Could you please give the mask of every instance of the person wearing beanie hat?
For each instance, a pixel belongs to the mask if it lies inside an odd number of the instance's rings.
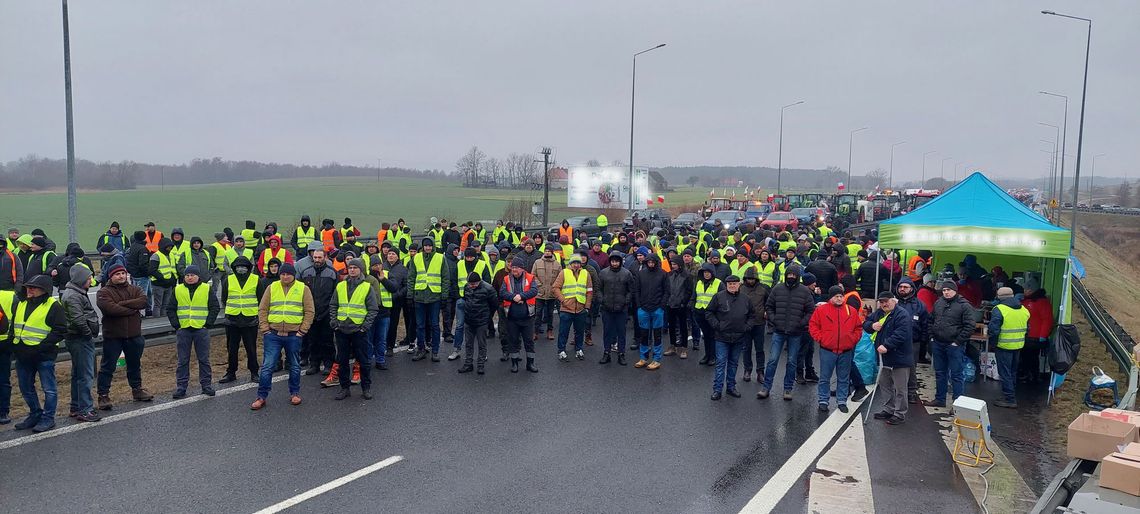
[[[765,324],[763,320],[765,306],[767,298],[770,293],[770,287],[760,280],[758,269],[754,266],[745,270],[740,291],[751,301],[757,318],[744,338],[744,347],[742,351],[744,367],[743,381],[751,382],[753,368],[756,370],[756,379],[759,384],[763,382],[765,360]]]
[[[630,270],[623,266],[623,255],[616,250],[611,252],[606,267],[597,273],[596,293],[600,308],[596,308],[601,318],[603,327],[603,355],[598,364],[607,364],[611,362],[611,352],[616,352],[618,365],[626,366],[626,328],[627,320],[633,301],[634,287],[634,278]]]
[[[498,294],[487,280],[482,279],[486,273],[485,268],[482,273],[474,271],[467,274],[463,289],[461,301],[463,305],[463,335],[456,334],[456,341],[464,340],[464,365],[457,370],[460,374],[476,371],[480,375],[485,374],[485,364],[487,357],[486,343],[487,329],[493,313],[498,309],[499,301]],[[476,349],[478,354],[476,359]]]
[[[35,432],[43,432],[55,428],[55,414],[58,396],[55,375],[55,364],[59,343],[65,340],[68,333],[68,321],[65,306],[52,296],[52,281],[50,276],[41,274],[29,279],[25,285],[24,298],[15,297],[8,309],[11,317],[22,323],[10,325],[5,344],[10,344],[20,385],[20,392],[29,410],[28,416],[14,427],[18,430],[31,429]],[[43,408],[35,387],[37,374],[44,391]],[[0,413],[7,423],[7,409]]]
[[[490,283],[493,289],[497,293],[508,273],[507,261],[509,257],[507,249],[500,250],[493,245],[488,245],[486,250],[482,255],[487,265],[488,273],[491,279]],[[492,316],[488,326],[488,337],[493,338],[499,334],[505,313],[500,307],[492,311]],[[509,358],[505,339],[500,337],[500,348],[502,352],[500,362],[506,362]]]
[[[301,353],[304,340],[313,326],[316,315],[316,307],[311,289],[298,276],[294,264],[283,264],[279,270],[280,280],[265,289],[258,305],[258,332],[263,334],[264,354],[259,372],[257,397],[251,405],[251,410],[259,410],[265,406],[272,386],[272,375],[283,349],[285,353],[289,372],[288,384],[290,396],[290,404],[295,406],[300,404]],[[324,261],[323,249],[314,252],[314,266],[307,271],[314,284],[322,288],[326,287],[321,281],[333,271]],[[322,356],[313,349],[312,362],[317,363]],[[331,279],[335,283],[335,273]]]
[[[563,270],[563,262],[556,252],[554,243],[547,243],[543,245],[541,257],[532,264],[531,271],[539,283],[539,294],[537,298],[537,309],[535,333],[536,339],[546,326],[546,337],[548,341],[554,341],[554,323],[559,304],[553,290],[553,285]],[[535,235],[541,237],[537,232]]]
[[[946,397],[948,384],[952,395],[951,401],[964,393],[963,361],[965,350],[974,331],[975,323],[975,310],[964,297],[958,294],[957,284],[952,279],[940,282],[941,295],[934,304],[930,329],[930,335],[933,341],[931,348],[936,381],[934,400],[925,405],[945,408],[947,401]]]
[[[129,243],[125,235],[121,232],[120,225],[116,221],[111,223],[107,231],[98,238],[95,248],[99,249],[102,253],[102,246],[110,244],[114,248],[121,252],[126,252],[129,246]],[[110,253],[109,249],[106,253]]]
[[[184,271],[183,283],[175,286],[166,308],[167,317],[176,336],[176,384],[172,399],[186,398],[189,379],[190,353],[192,349],[197,360],[201,393],[208,396],[214,396],[212,373],[209,356],[210,340],[210,331],[220,311],[219,303],[216,295],[211,292],[209,284],[200,280],[200,270],[198,266],[190,265]]]
[[[899,305],[898,299],[887,289],[877,295],[876,302],[879,307],[864,320],[863,331],[871,334],[871,338],[880,357],[882,371],[879,375],[879,387],[883,392],[886,399],[881,411],[873,415],[875,419],[884,420],[887,424],[896,425],[904,423],[909,410],[907,397],[910,368],[914,366],[913,344],[914,338],[914,323],[911,313]]]
[[[634,302],[637,307],[637,325],[640,329],[636,334],[639,346],[640,358],[633,367],[654,370],[661,368],[663,352],[664,309],[669,305],[670,289],[668,278],[662,269],[657,254],[651,254],[644,262],[642,268],[634,273]]]
[[[99,368],[96,390],[98,396],[97,405],[99,410],[109,410],[114,407],[109,394],[119,357],[124,356],[127,380],[132,392],[132,398],[136,401],[152,401],[153,395],[143,387],[142,380],[141,358],[144,351],[140,311],[147,310],[149,303],[144,290],[131,282],[129,262],[127,266],[117,265],[107,269],[108,279],[98,291],[96,301],[102,316],[103,352]],[[141,241],[143,237],[136,237],[136,244],[132,244],[131,250],[146,253],[145,246]],[[142,283],[149,285],[149,279],[143,274]]]
[[[19,237],[17,241],[20,248],[19,257],[23,263],[25,274],[24,280],[29,281],[37,275],[50,275],[52,270],[51,263],[56,260],[56,253],[47,247],[47,239],[42,236],[31,236],[26,234]]]
[[[453,351],[448,357],[448,361],[454,361],[463,356],[463,342],[466,334],[465,325],[467,318],[465,310],[467,303],[465,299],[467,287],[465,287],[472,274],[478,276],[481,281],[492,282],[487,262],[479,258],[479,251],[472,247],[468,247],[462,253],[463,257],[454,263],[455,275],[455,282],[458,286],[457,295],[454,304],[454,331],[449,339],[453,345]],[[444,326],[451,327],[445,315]],[[481,325],[486,328],[488,320]]]
[[[224,384],[236,381],[236,376],[239,360],[239,349],[244,348],[246,359],[246,368],[250,374],[251,382],[257,382],[259,366],[257,355],[257,328],[258,324],[257,311],[258,300],[269,284],[252,271],[254,266],[245,256],[236,258],[231,267],[232,273],[220,281],[220,290],[227,322],[225,326],[227,353],[227,366],[225,374],[218,382]]]
[[[441,307],[455,280],[454,272],[447,273],[449,267],[443,254],[434,250],[437,242],[430,238],[424,238],[421,242],[422,250],[409,260],[407,266],[408,271],[407,282],[414,303],[416,324],[416,343],[417,353],[411,358],[414,362],[428,357],[428,344],[430,338],[430,354],[433,362],[439,362],[439,351],[441,336],[440,317]]]
[[[809,333],[812,339],[817,342],[820,348],[820,375],[818,379],[817,394],[819,411],[825,412],[829,410],[832,374],[836,377],[835,395],[839,411],[848,413],[847,402],[850,383],[849,379],[853,365],[854,349],[862,335],[861,315],[858,309],[844,303],[845,289],[837,284],[828,288],[826,301],[818,305],[812,314],[809,323]]]
[[[993,404],[999,407],[1017,409],[1016,386],[1019,370],[1019,358],[1025,345],[1032,314],[1014,295],[1013,290],[1008,287],[1001,287],[997,291],[988,327],[990,346],[995,351],[1003,398]],[[1035,353],[1026,353],[1036,360],[1040,349],[1034,346]],[[1031,369],[1035,375],[1037,363],[1035,361]]]
[[[338,283],[330,304],[329,313],[330,326],[334,330],[336,338],[336,363],[329,377],[336,375],[341,389],[333,399],[340,400],[349,398],[351,385],[358,381],[361,387],[361,397],[366,400],[372,399],[371,388],[371,357],[369,353],[369,333],[378,313],[379,306],[378,299],[379,292],[374,290],[371,281],[366,280],[363,261],[357,258],[346,260],[347,275],[345,280]],[[355,365],[350,366],[350,361],[355,358]]]
[[[522,257],[514,257],[509,273],[504,279],[498,293],[503,309],[499,318],[505,323],[504,338],[511,365],[511,373],[518,373],[521,359],[519,355],[521,347],[526,349],[526,369],[531,372],[539,372],[535,362],[535,349],[534,320],[536,312],[536,299],[539,293],[539,288],[533,275],[527,272],[527,261]]]
[[[559,360],[569,362],[565,351],[569,334],[572,326],[575,334],[575,356],[580,360],[584,359],[584,345],[585,333],[588,329],[588,311],[592,305],[593,295],[593,283],[588,271],[582,269],[581,259],[576,256],[572,256],[569,262],[569,267],[557,275],[552,286],[552,291],[560,306],[559,313],[559,332],[557,342]]]
[[[736,370],[746,339],[750,337],[750,329],[758,315],[754,310],[752,301],[741,293],[741,279],[733,274],[725,278],[725,289],[715,294],[709,301],[704,313],[707,322],[715,336],[715,367],[711,400],[716,401],[721,399],[722,389],[731,397],[737,398],[741,396],[736,387]]]
[[[63,289],[60,300],[63,305],[67,320],[67,331],[64,340],[72,359],[70,415],[83,422],[99,421],[100,417],[95,411],[91,390],[94,377],[95,357],[95,346],[93,340],[100,332],[99,318],[90,300],[88,292],[91,282],[92,271],[85,264],[77,263],[71,267],[69,274],[70,279]]]

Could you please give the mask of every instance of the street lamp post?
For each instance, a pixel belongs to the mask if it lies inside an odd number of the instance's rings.
[[[665,42],[651,48],[635,53],[633,56],[632,79],[631,84],[631,119],[630,142],[629,171],[629,183],[628,206],[631,216],[635,207],[633,202],[634,152],[634,118],[636,83],[636,60],[637,56],[656,49],[666,46]]]
[[[1093,178],[1095,175],[1095,163],[1097,158],[1107,155],[1104,153],[1093,155],[1090,159],[1090,173],[1088,189],[1089,189],[1089,199],[1088,203],[1090,208],[1092,207],[1093,203]]]
[[[945,183],[945,162],[952,159],[952,157],[946,157],[942,159],[940,169],[940,177]]]
[[[1076,168],[1074,174],[1075,185],[1074,186],[1073,197],[1070,248],[1075,248],[1075,236],[1077,231],[1078,199],[1079,179],[1080,175],[1083,147],[1083,131],[1087,90],[1087,81],[1090,49],[1091,45],[1091,19],[1062,14],[1051,11],[1040,11],[1044,14],[1062,17],[1087,22],[1086,52],[1083,79],[1078,135],[1078,145],[1076,159]]]
[[[928,151],[923,154],[922,173],[922,178],[920,184],[920,189],[925,188],[926,159],[929,155],[937,153],[936,151]]]
[[[77,229],[77,197],[75,169],[74,135],[70,51],[68,7],[67,0],[62,0],[63,39],[66,123],[67,184],[68,228],[69,242],[78,242]]]
[[[865,126],[860,128],[851,130],[849,136],[849,155],[848,176],[847,187],[849,191],[853,188],[852,180],[852,166],[853,144],[853,138],[854,134],[870,128],[871,127]]]
[[[1055,129],[1055,139],[1052,143],[1054,144],[1054,152],[1058,151],[1056,144],[1062,141],[1061,136],[1061,128],[1055,125],[1042,122],[1038,122],[1039,125],[1050,127]],[[1064,157],[1063,154],[1064,150],[1063,143],[1059,151],[1063,153],[1060,157],[1055,155],[1055,159],[1052,171],[1054,180],[1056,180],[1058,175],[1057,162],[1063,162]],[[1063,182],[1063,175],[1062,180]]]
[[[802,104],[805,102],[801,100],[781,107],[780,116],[779,142],[778,153],[778,170],[777,191],[777,195],[781,194],[782,178],[782,142],[783,128],[784,110],[793,106]]]
[[[1065,111],[1063,117],[1063,121],[1061,133],[1061,150],[1059,176],[1061,183],[1063,183],[1063,179],[1065,164],[1065,153],[1067,150],[1067,123],[1068,101],[1068,97],[1064,95],[1043,91],[1039,91],[1040,94],[1063,98],[1065,103]],[[1059,178],[1055,174],[1054,179]]]
[[[889,174],[888,189],[893,189],[893,170],[894,156],[895,148],[898,146],[906,143],[906,141],[900,141],[891,145],[890,150],[890,167]]]

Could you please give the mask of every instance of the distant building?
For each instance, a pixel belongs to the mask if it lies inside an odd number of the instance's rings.
[[[549,179],[550,189],[555,190],[566,190],[568,187],[568,169],[561,167],[554,167],[549,170]]]

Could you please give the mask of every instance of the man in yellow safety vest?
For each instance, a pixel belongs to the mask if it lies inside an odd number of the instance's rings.
[[[413,288],[412,297],[415,303],[417,343],[417,352],[411,360],[417,361],[422,360],[428,356],[427,338],[431,337],[431,362],[439,362],[439,351],[441,332],[439,321],[441,304],[445,293],[450,288],[454,278],[445,272],[444,255],[435,251],[435,240],[429,236],[421,241],[421,251],[409,260],[407,284]]]
[[[1017,409],[1015,392],[1018,370],[1018,357],[1024,345],[1031,313],[1014,296],[1013,290],[1009,287],[1000,287],[996,293],[996,304],[991,313],[988,331],[991,342],[996,343],[995,355],[1004,399],[994,402],[997,407]]]
[[[364,277],[364,267],[362,259],[354,258],[346,262],[347,272],[347,279],[338,283],[330,304],[329,320],[336,337],[336,352],[340,390],[334,399],[339,401],[349,397],[353,377],[356,373],[350,366],[350,358],[355,358],[359,371],[362,398],[369,401],[374,396],[370,393],[371,383],[371,363],[369,339],[369,332],[378,312],[378,293]]]
[[[31,429],[35,432],[44,432],[55,427],[55,413],[57,405],[57,392],[55,372],[55,361],[59,343],[64,340],[67,332],[67,320],[63,305],[52,296],[52,281],[48,275],[38,275],[25,283],[26,299],[17,301],[12,297],[7,298],[4,307],[4,323],[10,331],[10,336],[21,395],[28,407],[29,414],[23,421],[14,425],[17,430]],[[34,384],[37,374],[44,390],[44,401],[42,407]]]
[[[176,349],[177,361],[175,390],[171,398],[178,399],[186,397],[189,378],[190,354],[192,348],[197,360],[201,393],[208,396],[214,396],[215,392],[212,385],[212,371],[209,359],[210,336],[209,331],[213,326],[220,309],[217,297],[211,293],[209,284],[200,281],[200,271],[198,266],[190,265],[184,271],[184,283],[177,285],[174,290],[166,309],[167,317],[176,336]]]
[[[272,374],[283,350],[285,351],[289,374],[288,384],[290,396],[290,405],[301,405],[300,388],[301,367],[300,354],[303,337],[311,328],[315,315],[315,305],[309,288],[296,278],[297,270],[293,264],[283,264],[279,270],[279,279],[266,289],[261,298],[258,309],[259,331],[263,336],[264,353],[259,374],[259,385],[256,399],[251,405],[251,410],[259,410],[264,407],[272,385]]]

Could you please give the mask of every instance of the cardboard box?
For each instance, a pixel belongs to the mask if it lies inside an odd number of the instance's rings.
[[[1136,496],[1140,496],[1140,443],[1130,443],[1122,451],[1113,453],[1103,459],[1101,466],[1100,486],[1127,493]]]
[[[1118,451],[1118,446],[1137,441],[1138,426],[1085,413],[1077,417],[1068,427],[1068,453],[1070,457],[1096,461],[1100,461],[1106,456]]]
[[[1108,408],[1096,413],[1097,415],[1104,418],[1111,419],[1129,423],[1140,427],[1140,412],[1112,408]]]

